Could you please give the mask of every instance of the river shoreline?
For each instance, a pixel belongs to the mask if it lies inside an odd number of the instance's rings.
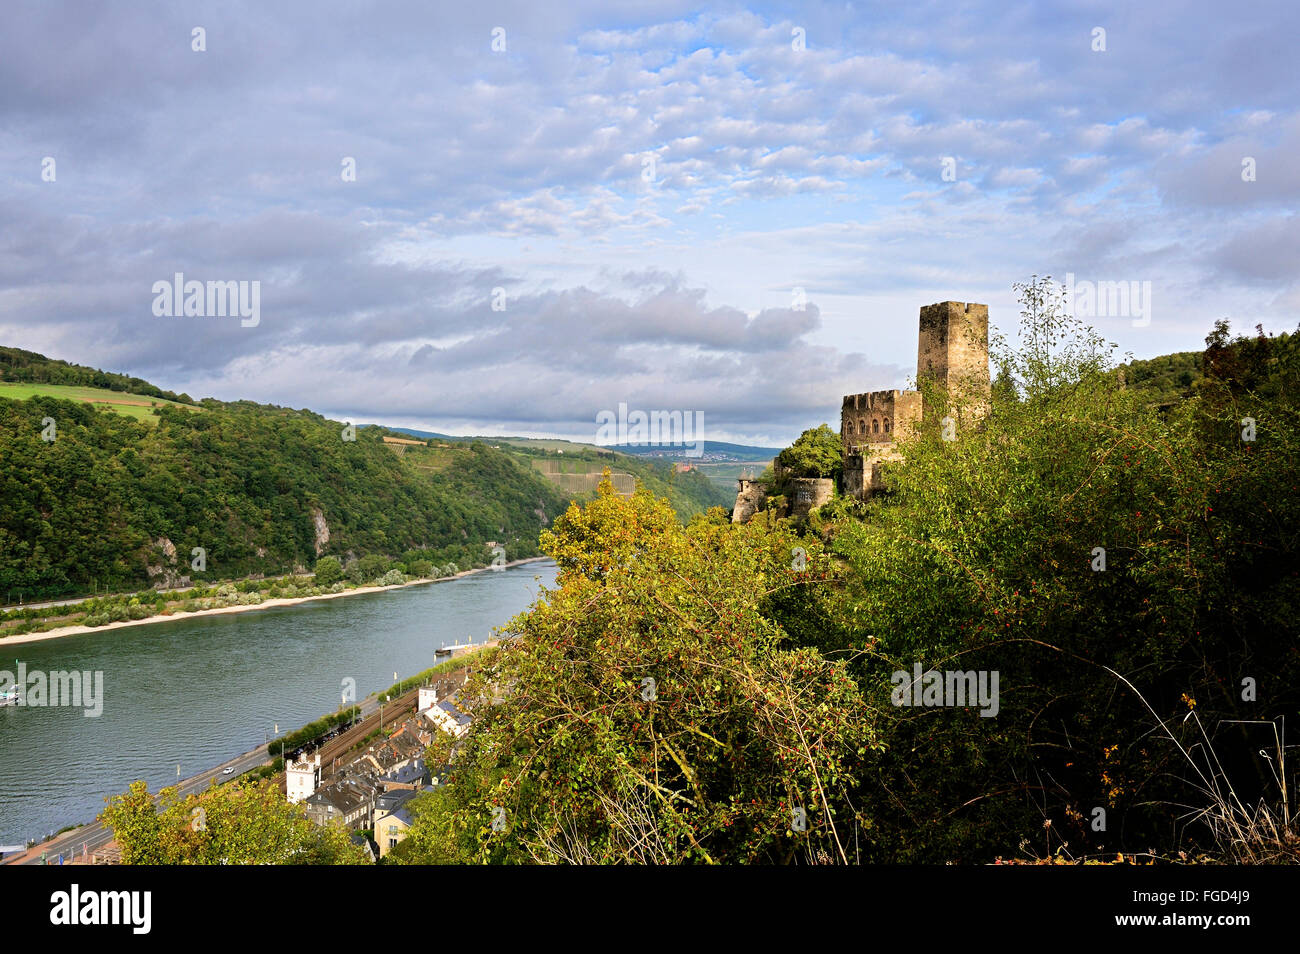
[[[16,634],[0,638],[0,647],[78,635],[214,615],[241,613],[284,606],[291,606],[312,601],[333,599],[362,594],[394,590],[407,587],[445,582],[474,574],[494,571],[491,566],[457,572],[452,576],[433,579],[420,579],[390,586],[368,586],[345,590],[339,593],[323,594],[313,596],[269,599],[257,604],[222,607],[152,616],[143,619],[114,622],[95,627],[80,625],[66,626],[39,633]],[[550,560],[546,555],[510,561],[503,566],[508,568]]]

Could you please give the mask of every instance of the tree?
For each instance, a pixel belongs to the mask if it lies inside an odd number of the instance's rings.
[[[251,783],[212,784],[205,792],[181,797],[175,787],[162,789],[155,797],[149,793],[146,782],[136,780],[124,794],[110,798],[101,818],[113,832],[125,864],[363,864],[367,859],[363,850],[351,842],[348,832],[338,825],[317,826],[308,818],[302,805],[289,805],[276,785],[267,780]]]
[[[869,714],[844,664],[784,644],[784,633],[759,611],[773,590],[806,585],[830,572],[824,555],[808,543],[807,561],[791,560],[798,539],[788,530],[769,531],[699,519],[684,529],[669,506],[643,490],[623,500],[606,481],[593,502],[569,510],[545,537],[545,550],[562,566],[558,585],[535,609],[511,621],[510,633],[490,665],[472,675],[460,697],[476,720],[459,747],[434,756],[452,759],[444,809],[417,817],[412,836],[432,852],[458,850],[463,860],[565,862],[784,862],[798,858],[842,862],[852,853],[854,832],[869,824],[865,807],[850,802],[858,760],[875,744]]]
[[[778,455],[777,461],[789,477],[820,478],[834,478],[838,480],[842,472],[842,442],[840,436],[823,423],[817,427],[805,430],[795,442]]]
[[[981,423],[946,441],[934,419],[899,447],[906,460],[888,473],[891,493],[871,500],[866,521],[847,521],[832,544],[848,562],[841,602],[872,634],[871,651],[857,672],[867,698],[877,700],[889,753],[875,767],[883,789],[904,795],[878,804],[870,852],[878,860],[985,860],[1024,837],[1041,836],[1044,815],[1056,823],[1048,834],[1079,849],[1179,847],[1170,837],[1169,804],[1188,805],[1220,770],[1230,773],[1234,794],[1253,806],[1275,785],[1269,762],[1255,754],[1268,743],[1245,726],[1298,708],[1300,564],[1293,528],[1300,522],[1300,497],[1275,489],[1300,485],[1300,421],[1293,405],[1258,394],[1223,407],[1195,398],[1161,414],[1139,393],[1118,388],[1108,360],[1113,348],[1071,315],[1039,280],[1018,286],[1025,306],[1018,348],[995,335],[993,357],[1016,387],[994,390],[992,407]],[[893,673],[924,669],[1001,673],[999,714],[890,706]],[[1192,764],[1185,752],[1199,753],[1192,708],[1217,734],[1215,768]],[[1256,672],[1270,673],[1268,702],[1244,702],[1241,681]],[[1110,812],[1109,836],[1085,824],[1094,806]],[[1241,418],[1248,413],[1261,423],[1254,442],[1243,439]],[[919,829],[928,833],[923,846],[910,836]]]
[[[344,573],[340,562],[336,556],[326,556],[317,561],[315,568],[315,584],[322,586],[330,586],[343,579]]]

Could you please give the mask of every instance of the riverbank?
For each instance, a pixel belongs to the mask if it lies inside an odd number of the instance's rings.
[[[287,597],[268,599],[256,604],[231,606],[151,616],[138,620],[126,620],[93,627],[82,625],[65,626],[43,632],[10,635],[0,638],[0,646],[8,646],[89,633],[97,633],[118,629],[215,615],[239,613],[300,604],[311,601],[336,599],[353,595],[386,591],[413,586],[440,583],[483,572],[495,572],[491,566],[457,572],[453,576],[415,580],[388,586],[363,586],[335,593],[301,597]],[[505,564],[506,568],[550,560],[545,555],[512,561]]]

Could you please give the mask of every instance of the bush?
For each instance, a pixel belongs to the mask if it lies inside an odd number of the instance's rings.
[[[362,585],[380,578],[390,569],[391,563],[387,558],[376,554],[372,554],[361,558],[349,567],[347,573],[348,579],[356,585]]]
[[[381,585],[388,586],[404,584],[406,582],[405,575],[398,569],[392,569],[385,574],[380,580]]]

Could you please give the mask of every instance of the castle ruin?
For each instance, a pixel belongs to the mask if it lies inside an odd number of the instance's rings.
[[[920,308],[916,382],[931,380],[951,394],[960,389],[978,400],[966,413],[977,419],[987,407],[990,388],[988,341],[988,308],[987,304],[945,301]],[[926,412],[921,391],[894,389],[846,395],[842,399],[840,432],[843,452],[844,495],[863,500],[882,487],[882,466],[902,459],[896,444],[921,424]],[[742,480],[732,521],[745,522],[762,507],[763,489],[752,480]]]
[[[896,443],[920,424],[925,413],[921,391],[884,390],[843,396],[841,415],[841,433],[844,467],[844,494],[863,500],[882,486],[882,465],[902,459]],[[945,301],[920,308],[916,381],[931,380],[951,394],[959,387],[988,398],[990,385],[988,347],[988,308],[987,304]]]

